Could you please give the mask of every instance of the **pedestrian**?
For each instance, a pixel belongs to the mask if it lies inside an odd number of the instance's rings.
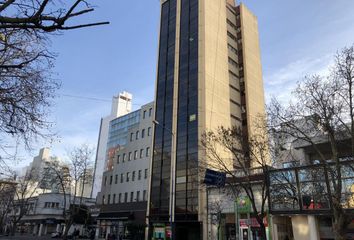
[[[115,233],[113,233],[111,238],[113,239],[111,240],[116,240],[116,236]]]
[[[73,238],[74,240],[78,239],[79,234],[79,230],[75,228],[73,232]]]
[[[91,229],[90,234],[90,240],[94,240],[95,236],[95,230],[93,229]]]

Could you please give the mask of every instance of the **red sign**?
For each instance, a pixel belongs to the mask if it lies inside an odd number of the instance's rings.
[[[256,218],[253,218],[249,219],[241,219],[239,220],[240,226],[241,227],[250,227],[248,226],[255,227],[260,227],[260,225],[257,220]],[[263,220],[263,222],[267,228],[268,223],[266,217]]]

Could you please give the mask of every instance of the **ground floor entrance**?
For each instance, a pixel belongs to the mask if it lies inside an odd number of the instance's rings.
[[[321,215],[290,215],[286,216],[273,216],[273,240],[295,240],[300,239],[323,240],[334,240],[333,224],[333,220],[331,216]],[[348,225],[347,230],[347,239],[354,239],[354,219],[351,224]]]

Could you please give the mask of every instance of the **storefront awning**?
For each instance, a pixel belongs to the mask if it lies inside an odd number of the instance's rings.
[[[131,212],[102,212],[98,214],[97,220],[113,220],[111,219],[124,220],[132,219],[134,218],[134,214]]]

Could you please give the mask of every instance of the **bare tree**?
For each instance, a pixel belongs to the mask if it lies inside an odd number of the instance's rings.
[[[267,212],[267,179],[266,174],[270,163],[269,146],[267,131],[264,124],[264,117],[259,117],[257,130],[252,136],[247,136],[241,127],[237,127],[225,128],[221,127],[214,131],[208,131],[203,135],[202,145],[206,153],[206,160],[201,163],[202,168],[209,168],[221,172],[226,173],[228,179],[227,186],[233,194],[235,199],[243,193],[249,198],[253,214],[261,228],[261,234],[264,239],[266,236],[266,231],[264,222]],[[230,163],[230,157],[232,161]],[[261,196],[259,201],[259,196]]]
[[[84,211],[87,211],[84,201],[85,196],[85,190],[88,185],[92,184],[93,168],[92,156],[93,150],[88,145],[84,144],[79,147],[77,147],[68,153],[69,159],[69,163],[49,162],[43,171],[48,184],[57,186],[57,189],[62,193],[64,198],[63,217],[65,221],[65,230],[63,234],[63,239],[66,239],[69,232],[70,228],[75,221],[75,218]]]
[[[11,235],[14,235],[16,230],[17,225],[23,217],[27,214],[30,209],[30,203],[32,199],[38,192],[41,180],[37,178],[37,174],[33,174],[33,171],[28,171],[24,176],[16,179],[16,183],[17,183],[13,201],[11,205],[11,214],[9,218],[11,226]]]
[[[13,204],[16,190],[16,182],[13,181],[15,180],[6,179],[8,180],[0,180],[0,233],[3,234],[7,225],[7,223],[10,211]]]
[[[352,218],[347,213],[343,207],[343,191],[346,191],[345,187],[342,182],[343,166],[341,162],[344,160],[353,160],[354,140],[353,90],[354,68],[354,52],[353,47],[345,48],[335,56],[335,64],[330,75],[326,77],[315,75],[306,77],[303,81],[299,82],[297,87],[293,92],[293,97],[296,101],[291,102],[286,106],[281,105],[277,99],[273,98],[268,108],[268,115],[271,128],[292,141],[293,145],[299,146],[310,145],[316,154],[316,158],[325,166],[324,174],[331,184],[333,190],[329,189],[330,200],[331,202],[334,220],[333,229],[337,240],[345,239],[345,231]],[[328,144],[328,147],[323,147],[324,144]],[[329,166],[334,164],[334,167]]]
[[[68,218],[68,214],[69,214],[67,210],[70,205],[71,195],[71,181],[72,181],[70,173],[69,166],[61,163],[58,161],[47,162],[43,170],[43,183],[42,188],[53,188],[51,189],[58,192],[63,195],[63,210],[62,214],[66,225],[66,221]],[[66,239],[67,231],[66,234],[62,239]]]
[[[60,84],[56,81],[52,79],[52,69],[56,55],[49,51],[50,42],[49,37],[67,30],[100,25],[109,23],[107,22],[99,22],[80,24],[75,24],[74,20],[95,10],[86,0],[71,0],[67,1],[55,0],[2,0],[0,3],[0,131],[3,136],[2,139],[6,139],[6,136],[14,137],[21,140],[28,148],[32,139],[38,137],[51,137],[50,131],[51,123],[47,121],[48,110],[51,103]]]
[[[46,32],[51,32],[59,30],[67,30],[98,25],[107,24],[107,22],[100,22],[84,24],[76,24],[72,25],[68,22],[70,20],[84,14],[94,11],[94,8],[91,7],[86,0],[73,0],[65,2],[54,0],[4,0],[0,2],[0,29],[15,29],[38,30]]]

